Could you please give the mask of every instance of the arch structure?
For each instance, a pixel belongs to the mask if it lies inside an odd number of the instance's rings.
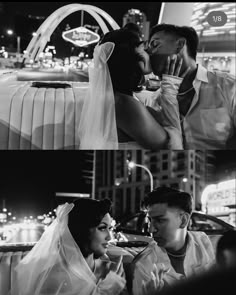
[[[49,16],[43,23],[39,28],[36,33],[33,37],[24,53],[24,60],[38,60],[40,54],[44,49],[52,34],[60,23],[68,16],[73,13],[79,11],[84,11],[91,15],[97,22],[102,30],[104,34],[110,31],[109,30],[106,24],[103,19],[103,18],[109,23],[113,30],[119,29],[120,27],[112,17],[107,13],[103,10],[97,7],[90,5],[76,4],[72,4],[66,5],[58,9]]]

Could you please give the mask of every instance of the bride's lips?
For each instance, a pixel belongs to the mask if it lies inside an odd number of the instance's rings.
[[[108,243],[106,243],[102,244],[103,247],[107,249],[108,247]]]

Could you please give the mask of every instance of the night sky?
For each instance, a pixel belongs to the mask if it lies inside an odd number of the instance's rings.
[[[4,11],[8,13],[7,18],[8,20],[15,15],[20,14],[26,15],[28,14],[32,14],[40,16],[48,16],[58,8],[63,6],[74,3],[87,4],[96,6],[104,10],[109,14],[117,21],[120,26],[122,25],[122,20],[123,16],[129,9],[134,8],[139,9],[144,12],[147,16],[148,20],[152,22],[157,23],[161,4],[156,2],[146,2],[144,1],[140,2],[134,1],[136,2],[127,2],[123,1],[117,2],[80,2],[82,1],[76,2],[46,2],[48,1],[34,2],[3,2]]]
[[[18,209],[29,212],[29,214],[33,214],[36,210],[40,215],[44,210],[48,210],[56,204],[55,192],[70,192],[81,193],[89,192],[90,186],[85,183],[85,179],[82,178],[82,169],[85,169],[84,152],[58,152],[54,151],[40,152],[15,152],[0,152],[0,159],[1,164],[0,175],[0,201],[5,198],[7,207],[10,207],[12,211]],[[0,208],[3,206],[0,202]]]

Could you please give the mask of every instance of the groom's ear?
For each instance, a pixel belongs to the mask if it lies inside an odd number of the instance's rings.
[[[184,47],[186,43],[186,39],[183,37],[181,37],[177,39],[177,53],[181,52],[181,51]]]
[[[185,212],[181,214],[180,228],[184,228],[187,227],[190,219],[190,214],[186,212]]]

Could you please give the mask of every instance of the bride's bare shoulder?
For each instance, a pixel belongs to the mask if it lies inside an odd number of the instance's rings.
[[[136,105],[139,107],[142,107],[142,104],[136,99],[131,95],[119,92],[116,92],[114,96],[115,96],[115,101],[116,107],[121,106],[129,106],[129,105],[133,107]]]

